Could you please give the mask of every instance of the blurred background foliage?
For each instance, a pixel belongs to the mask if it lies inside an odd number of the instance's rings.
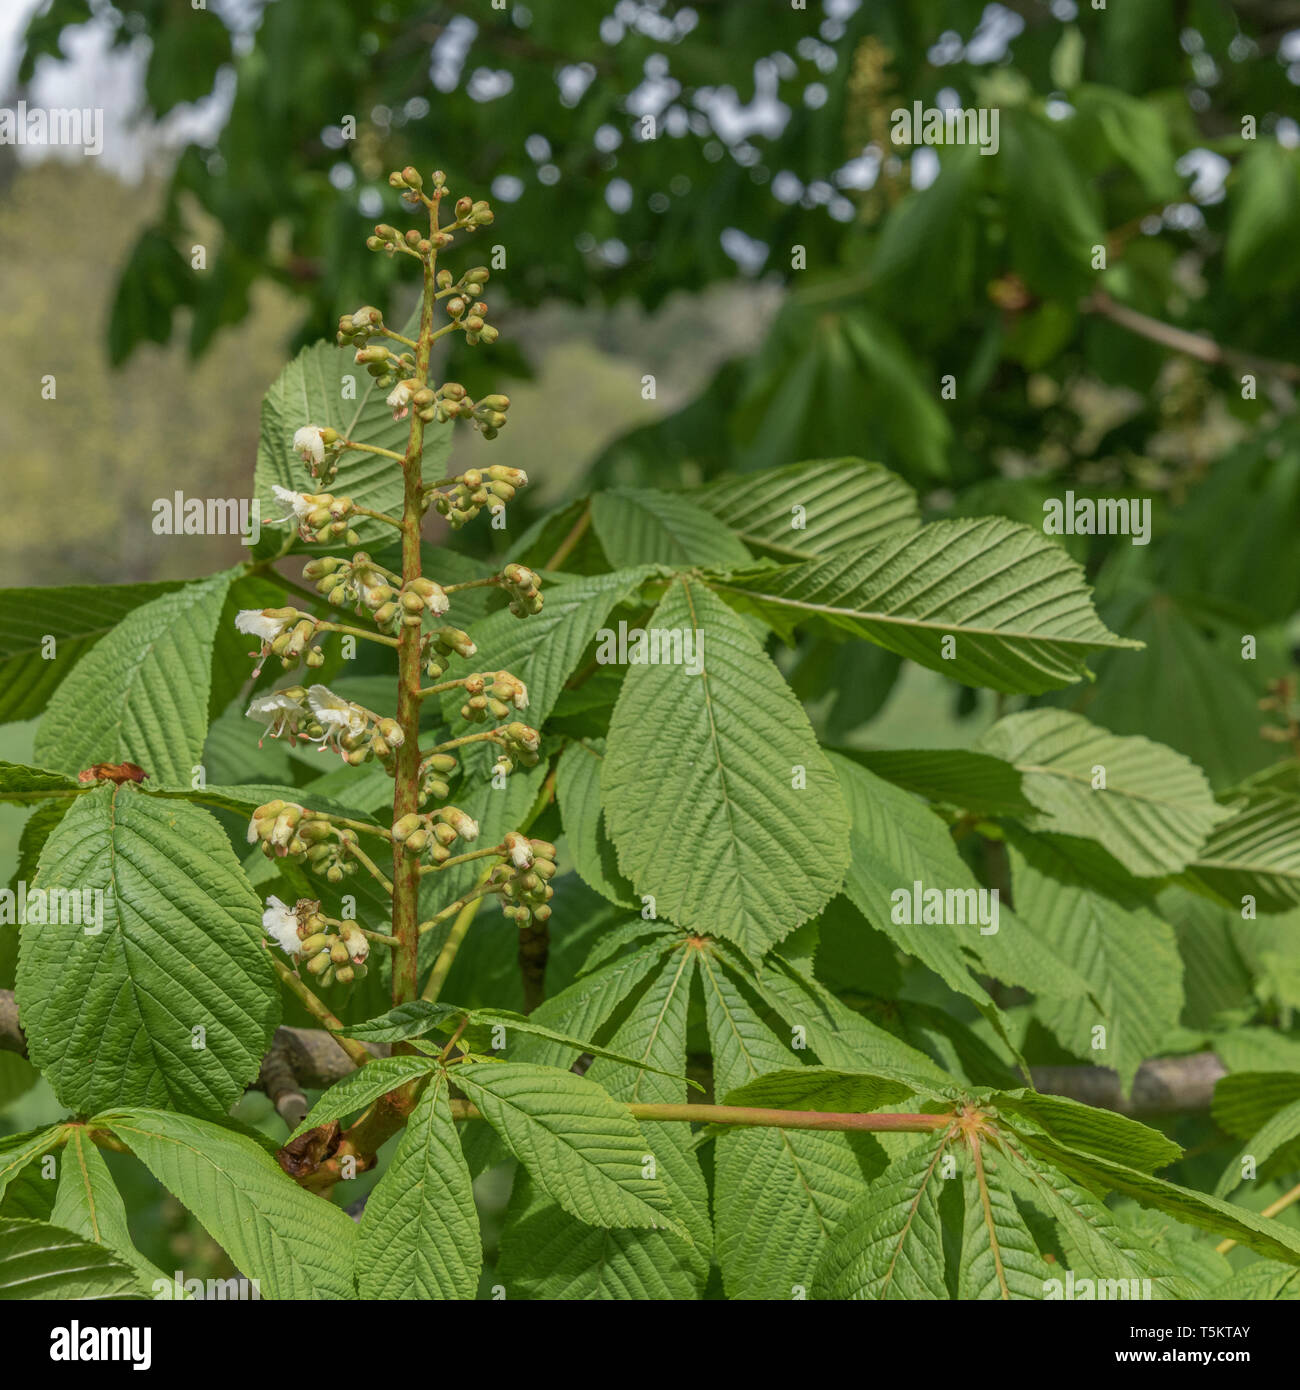
[[[1089,571],[1106,624],[1148,646],[1099,660],[1096,681],[1045,697],[1121,734],[1147,734],[1192,756],[1221,791],[1298,748],[1293,698],[1300,611],[1300,314],[1300,5],[1294,0],[1051,0],[806,0],[536,0],[495,9],[484,0],[208,0],[50,0],[16,6],[7,102],[105,106],[108,132],[103,158],[0,146],[0,287],[25,343],[0,416],[8,523],[0,582],[11,585],[186,577],[242,558],[235,538],[153,536],[150,505],[158,497],[248,495],[261,396],[290,351],[332,332],[338,313],[373,302],[397,320],[413,300],[405,265],[364,251],[369,226],[395,216],[389,168],[446,169],[452,190],[492,198],[498,215],[464,264],[505,248],[487,293],[501,342],[439,363],[438,375],[508,390],[514,405],[492,460],[526,468],[536,484],[511,507],[514,533],[552,508],[565,526],[591,486],[675,485],[843,454],[885,462],[920,490],[927,516],[1004,514],[1040,527],[1047,498],[1149,498],[1153,538],[1061,536]],[[1007,706],[865,646],[808,641],[778,654],[826,740],[844,746],[966,746]],[[1261,964],[1232,956],[1238,1023],[1290,1030],[1300,999],[1300,957],[1289,933]],[[912,105],[997,109],[1000,151],[892,144],[891,112]],[[9,1129],[36,1122],[53,1099],[0,1053],[0,1121]],[[169,1247],[193,1269],[205,1238],[162,1206],[140,1244],[167,1269]],[[1201,1027],[1223,985],[1189,979],[1188,1028]],[[0,850],[12,864],[23,813],[3,812]],[[0,755],[27,756],[31,729],[8,726]],[[469,528],[457,549],[504,546],[487,528]],[[58,401],[41,400],[39,377],[57,375]]]

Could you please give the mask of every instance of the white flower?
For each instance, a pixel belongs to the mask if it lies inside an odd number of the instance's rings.
[[[401,420],[407,417],[413,392],[409,383],[401,380],[386,399],[386,403],[392,408],[394,420]]]
[[[275,738],[287,731],[291,738],[297,733],[298,726],[305,713],[300,703],[281,691],[255,697],[246,712],[246,717],[256,720],[266,726],[268,736]],[[258,746],[262,746],[262,739]]]
[[[293,447],[311,468],[314,476],[317,466],[323,463],[325,455],[325,448],[320,428],[314,425],[307,425],[296,430],[293,439]]]
[[[318,504],[314,496],[300,493],[278,485],[273,485],[272,490],[276,500],[288,507],[289,511],[283,516],[274,519],[266,524],[278,525],[291,520],[302,521]]]
[[[512,702],[516,709],[521,710],[528,708],[528,694],[526,685],[520,681],[516,681],[516,688],[514,692]]]
[[[425,606],[432,615],[439,616],[446,613],[450,606],[450,599],[441,586],[431,582],[431,588],[425,599]]]
[[[363,734],[368,724],[367,718],[357,707],[337,696],[323,685],[317,684],[308,689],[308,702],[313,713],[325,730],[319,741],[323,747],[331,747],[342,753],[342,739]]]
[[[262,924],[267,933],[276,941],[287,954],[295,957],[301,953],[301,940],[298,934],[298,921],[296,912],[275,896],[267,898],[267,907],[262,916]]]
[[[255,636],[265,644],[271,643],[290,627],[293,619],[273,616],[274,610],[240,610],[236,616],[235,625],[239,632]]]
[[[534,861],[534,854],[527,838],[517,832],[512,832],[506,835],[504,843],[514,867],[521,870],[526,870],[532,868]]]
[[[444,807],[439,813],[439,818],[445,823],[451,825],[458,835],[467,842],[475,841],[479,834],[479,825],[475,820],[462,811],[455,807]]]

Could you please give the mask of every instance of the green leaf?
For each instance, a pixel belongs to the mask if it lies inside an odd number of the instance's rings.
[[[1087,992],[1082,977],[1044,948],[1038,936],[998,900],[996,922],[993,898],[979,885],[959,855],[945,824],[922,802],[855,763],[833,753],[831,763],[839,776],[852,821],[850,865],[843,891],[870,924],[939,975],[950,988],[974,1000],[982,1009],[990,1006],[989,994],[973,977],[966,953],[1006,983],[1028,987],[1044,995],[1072,998]],[[926,902],[922,896],[922,920],[915,920],[915,886],[920,883],[922,894],[933,892],[945,894],[942,921],[924,920]],[[951,892],[952,918],[946,905]]]
[[[0,1137],[0,1198],[4,1195],[6,1189],[31,1161],[56,1147],[65,1132],[64,1126],[45,1127]]]
[[[565,749],[557,764],[555,793],[565,831],[566,841],[577,872],[586,884],[618,906],[629,907],[636,905],[636,893],[618,869],[616,853],[605,832],[603,811],[600,800],[600,784],[605,748],[605,740],[578,740]]]
[[[1062,711],[1039,709],[1004,717],[981,737],[978,748],[1011,764],[1022,772],[1024,793],[1041,814],[1029,823],[1034,828],[1096,840],[1131,872],[1141,877],[1180,872],[1195,856],[1216,824],[1226,818],[1201,770],[1181,755],[1144,738],[1115,736],[1091,724],[1086,718]],[[1105,784],[1098,786],[1100,767]]]
[[[999,758],[969,749],[885,749],[843,750],[843,755],[889,782],[933,802],[949,805],[977,814],[992,816],[1020,816],[1033,813],[1034,807],[1023,792],[1020,772]]]
[[[989,1098],[999,1111],[1031,1119],[1047,1138],[1085,1152],[1095,1152],[1147,1172],[1172,1164],[1184,1156],[1181,1147],[1158,1131],[1128,1117],[1064,1097],[1021,1089],[993,1093]]]
[[[957,1298],[964,1300],[1042,1299],[1053,1270],[1042,1258],[1007,1183],[1007,1172],[1012,1162],[990,1144],[977,1141],[962,1171],[965,1208],[961,1253],[958,1269]]]
[[[194,767],[200,762],[207,729],[213,642],[232,571],[165,594],[134,610],[79,663],[74,673],[55,692],[37,732],[33,758],[44,766],[74,774],[98,762],[133,761],[158,781],[189,784]]]
[[[129,1300],[147,1297],[134,1270],[108,1249],[50,1223],[0,1217],[0,1300]]]
[[[1237,908],[1247,896],[1256,898],[1258,907],[1265,912],[1284,912],[1300,904],[1300,797],[1261,791],[1233,804],[1232,815],[1215,828],[1194,858],[1193,873]]]
[[[693,497],[649,489],[630,488],[598,492],[591,500],[592,525],[610,562],[623,568],[643,564],[661,564],[678,567],[704,566],[720,570],[743,567],[753,561],[747,547],[726,524],[698,506]]]
[[[1017,906],[1025,921],[1033,922],[1039,939],[1069,967],[1088,982],[1090,995],[1082,998],[1043,998],[1039,1015],[1069,1052],[1113,1065],[1127,1091],[1142,1061],[1159,1053],[1179,1019],[1183,1002],[1182,967],[1174,931],[1151,911],[1149,902],[1107,870],[1097,851],[1087,854],[1087,841],[1060,842],[1018,835],[1009,850]],[[1104,1027],[1104,1046],[1097,1048],[1097,1027]]]
[[[0,590],[0,723],[30,719],[42,714],[55,690],[93,646],[137,608],[182,586],[176,581],[158,583],[50,588],[21,588]],[[46,643],[53,638],[53,653],[46,657]]]
[[[261,1296],[279,1299],[352,1299],[352,1270],[356,1226],[341,1209],[299,1187],[254,1140],[234,1130],[190,1117],[147,1109],[125,1108],[97,1116],[94,1123],[118,1136],[162,1185],[189,1209],[245,1277],[258,1281]]]
[[[476,1294],[482,1259],[479,1225],[470,1176],[451,1111],[446,1072],[439,1072],[425,1089],[409,1119],[388,1168],[369,1195],[360,1224],[356,1254],[358,1292],[363,1299],[472,1299]]]
[[[475,625],[473,636],[478,650],[473,659],[476,670],[507,670],[527,685],[529,705],[520,718],[540,729],[593,637],[616,605],[631,598],[654,571],[647,566],[544,585],[545,604],[541,612],[521,620],[502,608]],[[455,690],[443,696],[443,708],[449,723],[458,731],[471,727],[458,715],[465,694]]]
[[[18,804],[41,801],[50,797],[75,797],[86,790],[72,777],[63,773],[6,762],[0,762],[0,802]]]
[[[937,1088],[926,1078],[880,1070],[851,1072],[822,1066],[808,1065],[768,1072],[726,1094],[724,1104],[768,1108],[853,1113],[868,1113],[899,1102],[914,1094],[933,1100],[954,1099],[960,1094],[959,1087]]]
[[[732,529],[746,544],[778,558],[802,559],[865,550],[887,536],[912,532],[920,528],[920,513],[915,491],[902,478],[876,463],[846,458],[800,463],[746,477],[724,479],[690,493],[689,497]],[[721,568],[715,557],[705,555],[698,563]]]
[[[893,1161],[844,1215],[822,1259],[815,1284],[819,1297],[841,1300],[945,1300],[949,1297],[945,1280],[944,1232],[939,1203],[942,1184],[938,1166],[946,1145],[920,1144]]]
[[[516,1186],[503,1235],[499,1271],[510,1292],[536,1298],[694,1300],[701,1295],[708,1272],[712,1235],[707,1191],[687,1125],[643,1122],[642,1127],[676,1215],[691,1237],[689,1243],[671,1231],[594,1229],[576,1224],[557,1203],[546,1200],[529,1181]],[[619,1101],[629,1102],[683,1103],[687,1087],[669,1074],[685,1069],[688,1003],[696,956],[692,950],[672,952],[610,1042],[640,1054],[635,1068],[600,1059],[586,1073]]]
[[[1125,1194],[1142,1205],[1167,1213],[1180,1221],[1234,1240],[1259,1253],[1300,1265],[1300,1234],[1284,1224],[1211,1196],[1160,1179],[1095,1153],[1086,1153],[1020,1129],[1016,1130],[1023,1144],[1050,1165],[1085,1183]]]
[[[1300,278],[1300,260],[1292,233],[1300,212],[1300,166],[1293,151],[1274,141],[1265,141],[1246,152],[1234,171],[1228,198],[1229,221],[1225,247],[1225,266],[1229,282],[1237,294],[1254,296],[1291,289]]]
[[[103,893],[98,932],[80,925],[32,924],[30,912],[21,936],[17,991],[31,1056],[65,1106],[81,1112],[117,1103],[143,1103],[223,1115],[255,1077],[279,1017],[279,989],[264,952],[260,902],[243,877],[224,833],[207,812],[181,802],[161,802],[128,785],[108,784],[80,797],[44,844],[35,887],[65,893],[79,907],[89,894]]]
[[[476,1106],[543,1191],[579,1221],[598,1226],[679,1229],[669,1215],[671,1201],[661,1179],[645,1176],[645,1161],[651,1150],[633,1117],[597,1085],[583,1077],[528,1063],[466,1063],[456,1068],[454,1080]]]
[[[437,1069],[439,1063],[426,1056],[400,1056],[374,1059],[333,1084],[318,1101],[290,1137],[294,1139],[321,1125],[325,1125],[359,1111],[384,1094]]]
[[[128,1227],[125,1206],[102,1155],[88,1137],[84,1125],[70,1128],[61,1160],[57,1191],[50,1219],[51,1223],[81,1236],[97,1245],[106,1247],[124,1263],[131,1267],[146,1287],[151,1287],[155,1280],[171,1281],[135,1248]]]
[[[1216,1086],[1213,1109],[1216,1122],[1231,1133],[1241,1134],[1245,1125],[1246,1140],[1241,1149],[1228,1163],[1215,1188],[1215,1196],[1225,1197],[1244,1180],[1245,1159],[1251,1159],[1257,1176],[1266,1177],[1292,1168],[1300,1147],[1300,1077],[1290,1073],[1238,1073],[1225,1078]]]
[[[1091,650],[1137,646],[1110,633],[1098,619],[1079,567],[1059,545],[1027,527],[994,517],[934,522],[913,533],[888,537],[863,556],[850,552],[823,561],[734,575],[714,586],[734,605],[756,613],[783,635],[808,622],[865,639],[960,682],[1012,693],[1040,693],[1089,675],[1085,662]]]
[[[286,506],[274,497],[273,485],[309,494],[327,490],[373,510],[394,514],[402,509],[404,482],[402,466],[396,459],[356,450],[344,451],[336,480],[325,489],[291,446],[295,431],[308,424],[336,429],[342,438],[403,454],[408,442],[410,420],[394,421],[384,392],[355,360],[354,350],[320,342],[305,348],[281,373],[263,399],[254,486],[266,530],[253,553],[258,557],[278,553],[295,534],[291,527],[267,527],[269,520],[285,515]],[[423,450],[424,478],[435,479],[450,453],[453,427],[426,426]],[[389,526],[365,517],[356,517],[354,527],[365,545],[387,544],[394,534]],[[343,398],[345,388],[354,393],[353,399]]]
[[[694,675],[681,665],[635,665],[629,670],[610,725],[601,789],[607,827],[618,851],[619,866],[641,893],[655,896],[657,913],[681,925],[727,938],[755,957],[825,905],[839,887],[848,858],[848,820],[832,770],[816,742],[802,708],[747,627],[701,584],[680,576],[667,591],[652,620],[658,629],[694,631],[702,670]],[[792,788],[801,771],[804,786]]]
[[[856,1146],[847,1134],[757,1128],[720,1133],[716,1140],[714,1203],[716,1254],[727,1296],[733,1299],[789,1299],[810,1288],[825,1245],[854,1200],[865,1190],[863,1163],[879,1158],[878,1145]],[[731,975],[708,953],[699,954],[717,1093],[729,1095],[762,1074],[787,1067],[793,1054],[760,1019]]]

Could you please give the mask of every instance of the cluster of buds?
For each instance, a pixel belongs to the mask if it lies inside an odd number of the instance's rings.
[[[371,337],[385,332],[382,313],[377,307],[367,305],[360,308],[349,315],[340,316],[336,340],[340,346],[364,347]]]
[[[290,956],[305,962],[307,970],[320,985],[348,984],[368,974],[369,941],[360,928],[350,921],[334,922],[321,914],[319,901],[301,898],[292,909],[275,896],[267,898],[267,907],[262,919],[264,928]]]
[[[510,596],[509,611],[514,615],[521,618],[539,613],[543,606],[543,599],[540,592],[541,578],[536,572],[520,564],[507,564],[502,572],[502,586]]]
[[[343,699],[320,683],[305,689],[299,685],[255,697],[245,715],[266,725],[266,735],[275,738],[286,734],[292,743],[301,738],[336,752],[350,765],[358,766],[374,757],[387,764],[394,750],[404,742],[404,733],[395,719],[378,716],[361,706]]]
[[[324,654],[320,646],[310,644],[317,631],[316,620],[293,608],[272,608],[260,610],[239,610],[235,620],[237,631],[259,638],[260,650],[249,654],[259,659],[253,675],[258,676],[266,659],[270,656],[277,657],[286,671],[295,668],[304,657],[309,667],[318,667],[324,663]]]
[[[425,612],[437,617],[447,613],[451,601],[440,585],[426,578],[418,577],[405,583],[399,595],[402,626],[420,627]]]
[[[400,624],[401,606],[398,601],[398,593],[388,572],[375,565],[366,552],[356,552],[350,560],[340,557],[324,557],[307,561],[302,574],[332,606],[341,607],[351,604],[358,617],[369,614],[381,629],[396,629]]]
[[[535,766],[539,759],[540,735],[538,731],[516,720],[494,731],[490,737],[502,747],[492,772],[510,775],[517,763],[527,767]]]
[[[437,249],[450,245],[454,238],[449,231],[423,233],[416,229],[409,229],[404,233],[389,224],[375,224],[374,234],[366,239],[366,247],[372,251],[385,251],[391,258],[398,250],[412,255],[425,260]]]
[[[293,448],[307,465],[312,478],[318,478],[328,485],[337,476],[339,459],[345,442],[334,428],[308,424],[297,429],[293,437]]]
[[[474,819],[454,806],[444,806],[433,812],[425,813],[412,812],[398,820],[392,827],[393,840],[406,852],[428,863],[436,865],[444,863],[451,858],[451,847],[458,838],[468,843],[478,839],[479,825]]]
[[[516,832],[509,832],[502,841],[507,860],[493,869],[488,881],[489,888],[501,892],[503,915],[526,927],[530,922],[545,923],[551,916],[550,900],[554,891],[549,882],[556,872],[556,850],[554,844],[538,839],[529,839]]]
[[[454,756],[444,753],[434,753],[425,758],[419,766],[418,803],[422,806],[431,798],[442,801],[450,795],[450,788],[447,778],[458,768],[458,761]]]
[[[460,711],[462,718],[476,725],[485,722],[489,717],[499,720],[508,718],[513,710],[522,710],[528,707],[527,687],[509,672],[503,671],[477,673],[464,679],[463,685],[467,698]]]
[[[483,288],[479,282],[470,281],[465,284],[465,293],[454,293],[444,302],[444,309],[454,325],[465,333],[466,343],[476,345],[481,342],[491,345],[499,335],[499,330],[486,322],[488,307],[486,303],[473,297]]]
[[[329,493],[319,494],[299,493],[274,484],[272,490],[277,500],[289,508],[285,516],[276,519],[268,524],[277,525],[292,520],[296,523],[300,538],[306,543],[326,543],[341,540],[353,545],[359,543],[359,538],[348,522],[355,510],[355,504],[350,497],[336,497]]]
[[[259,843],[267,858],[304,858],[311,867],[335,884],[356,871],[356,865],[345,846],[356,843],[356,834],[351,830],[335,827],[325,817],[315,816],[300,805],[276,799],[258,807],[251,817],[247,833],[248,844]]]
[[[396,353],[380,342],[358,348],[354,361],[364,367],[380,389],[392,389],[387,399],[395,420],[404,419],[408,415],[413,394],[417,391],[413,381],[417,374],[416,359],[409,351]]]
[[[421,639],[421,662],[427,674],[437,680],[446,673],[452,655],[468,659],[477,653],[477,647],[466,631],[448,626],[424,634]]]
[[[439,514],[447,518],[453,529],[458,529],[476,517],[484,506],[495,508],[513,499],[518,488],[527,485],[527,476],[522,470],[501,466],[494,466],[485,470],[471,469],[456,477],[450,490],[434,494],[434,506]]]

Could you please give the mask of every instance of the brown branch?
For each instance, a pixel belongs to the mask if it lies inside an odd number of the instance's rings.
[[[1147,1060],[1138,1070],[1130,1096],[1124,1096],[1117,1073],[1107,1067],[1061,1066],[1033,1068],[1034,1085],[1044,1093],[1064,1096],[1097,1107],[1137,1117],[1208,1111],[1216,1082],[1228,1073],[1216,1054],[1206,1051],[1179,1057]],[[291,1128],[298,1122],[288,1119],[304,1089],[323,1089],[356,1070],[353,1063],[328,1031],[281,1026],[276,1033],[255,1088],[266,1092]],[[26,1047],[12,991],[0,990],[0,1050],[26,1055]],[[382,1056],[385,1050],[372,1047],[367,1050]]]
[[[1221,345],[1212,338],[1170,325],[1117,302],[1106,292],[1098,290],[1080,305],[1083,311],[1098,314],[1123,328],[1167,348],[1210,365],[1219,365],[1257,375],[1277,378],[1290,383],[1300,383],[1300,364],[1262,357],[1231,347]]]

